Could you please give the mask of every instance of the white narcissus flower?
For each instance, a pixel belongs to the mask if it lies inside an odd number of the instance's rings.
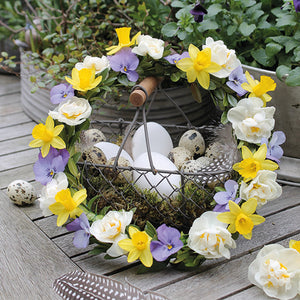
[[[117,257],[127,252],[123,250],[117,245],[120,240],[128,238],[125,232],[126,227],[130,224],[133,216],[133,212],[131,211],[127,212],[123,210],[121,211],[111,211],[106,214],[103,218],[92,223],[90,230],[90,232],[95,238],[101,242],[106,243],[112,243],[112,246],[107,250],[107,254],[113,257]]]
[[[280,299],[292,299],[300,292],[299,288],[300,276],[300,254],[297,250],[290,248],[286,248],[278,244],[272,244],[263,247],[259,252],[255,260],[250,265],[248,271],[248,277],[251,283],[262,289],[268,296]]]
[[[282,192],[281,186],[276,182],[277,176],[275,172],[267,170],[261,170],[257,172],[256,177],[248,184],[242,181],[240,189],[240,195],[242,199],[247,200],[251,198],[256,198],[257,202],[257,208],[259,208],[263,205],[272,200],[276,199],[281,196]]]
[[[209,211],[211,212],[206,212],[194,221],[192,227],[190,228],[188,240],[187,244],[191,249],[207,258],[217,258],[224,257],[230,259],[230,253],[229,248],[235,248],[236,244],[232,237],[230,232],[226,228],[228,225],[217,220],[217,216],[219,213]]]
[[[92,111],[92,108],[87,100],[83,98],[79,98],[74,96],[75,97],[70,98],[65,101],[61,102],[53,111],[49,111],[49,115],[54,119],[56,119],[61,122],[71,126],[75,126],[80,124],[84,122],[90,115]]]
[[[78,70],[80,70],[83,68],[89,68],[87,69],[95,68],[95,74],[97,74],[101,72],[105,69],[110,69],[110,64],[108,59],[106,56],[102,56],[101,58],[98,57],[86,56],[83,61],[75,64],[75,68]]]
[[[231,50],[227,48],[223,41],[219,40],[220,41],[214,41],[211,37],[207,37],[209,38],[206,38],[206,44],[202,46],[203,49],[208,48],[212,49],[211,50],[211,61],[216,63],[223,67],[222,68],[219,72],[212,73],[212,75],[217,77],[219,78],[223,78],[228,77],[231,72],[239,66],[242,65],[240,61],[237,57],[234,50]]]
[[[268,138],[270,137],[272,129],[274,128],[275,122],[273,116],[275,112],[275,107],[263,107],[263,102],[260,98],[254,97],[249,98],[245,98],[240,100],[237,105],[229,110],[227,116],[228,120],[232,123],[232,126],[234,130],[234,133],[238,139],[251,143],[260,143],[263,137]]]
[[[42,188],[41,195],[37,200],[40,202],[40,208],[42,211],[44,217],[52,215],[52,213],[49,209],[50,205],[56,202],[55,197],[58,192],[64,189],[68,189],[68,183],[67,176],[62,172],[58,173],[54,176],[54,177],[47,185]]]
[[[137,39],[138,46],[134,47],[131,51],[136,54],[142,56],[146,56],[148,53],[153,59],[158,59],[162,58],[164,50],[164,41],[160,39],[152,38],[151,36],[147,35],[139,35]]]

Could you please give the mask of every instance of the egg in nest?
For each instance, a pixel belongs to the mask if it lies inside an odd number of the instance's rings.
[[[196,130],[187,130],[181,137],[178,145],[179,147],[183,147],[185,148],[191,152],[193,156],[199,156],[205,153],[205,142],[201,134],[201,133]]]
[[[124,168],[126,168],[131,167],[131,163],[127,159],[123,157],[119,157],[118,162],[118,163],[115,170],[111,167],[106,167],[104,170],[104,174],[106,178],[112,181],[116,184],[125,184],[132,181],[133,174],[132,170],[128,170]],[[112,157],[107,161],[106,165],[109,166],[113,166],[116,160],[116,157]]]

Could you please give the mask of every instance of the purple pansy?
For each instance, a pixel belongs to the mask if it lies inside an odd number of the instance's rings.
[[[138,66],[139,62],[139,60],[136,55],[132,52],[131,48],[127,47],[123,48],[114,55],[112,56],[108,56],[109,61],[112,69],[117,72],[121,72],[127,75],[128,80],[133,82],[137,81],[139,76],[137,72],[135,71]]]
[[[248,92],[242,88],[241,85],[242,83],[247,82],[247,80],[245,75],[243,72],[242,66],[238,66],[240,67],[235,68],[230,74],[228,78],[230,80],[226,82],[227,86],[231,88],[234,91],[240,96],[242,96],[246,94]]]
[[[241,198],[236,198],[237,191],[239,186],[237,182],[233,180],[227,180],[224,185],[225,189],[225,191],[218,192],[214,195],[214,199],[217,203],[213,210],[213,211],[218,212],[224,212],[229,211],[229,204],[228,204],[230,200],[238,204],[240,202]]]
[[[300,12],[300,0],[293,0],[293,2],[296,12]]]
[[[50,147],[49,153],[46,157],[42,157],[41,153],[39,154],[38,161],[34,164],[33,168],[35,175],[35,179],[42,184],[45,185],[51,181],[53,177],[56,173],[63,172],[70,156],[68,151],[65,149],[58,150],[52,147]]]
[[[275,131],[273,134],[271,139],[269,143],[267,138],[262,138],[261,143],[262,144],[266,144],[267,146],[267,153],[266,158],[274,161],[278,163],[280,162],[280,159],[283,155],[283,150],[279,145],[283,144],[285,142],[286,138],[284,132],[280,131]]]
[[[197,3],[193,9],[189,11],[193,15],[195,22],[199,23],[203,21],[204,15],[207,14],[207,11],[201,4]]]
[[[152,255],[156,261],[163,261],[167,259],[168,257],[177,252],[183,247],[183,243],[180,239],[181,234],[180,233],[176,228],[166,226],[166,224],[163,224],[157,228],[157,233],[158,241],[151,241],[150,248]]]
[[[74,96],[74,90],[72,86],[64,83],[63,83],[53,87],[50,92],[50,101],[54,104],[58,104],[65,100]]]
[[[66,225],[66,229],[69,231],[75,231],[74,237],[73,239],[73,243],[76,248],[85,248],[87,247],[89,243],[90,233],[90,225],[87,217],[83,212],[80,216],[70,223]]]
[[[181,54],[176,53],[171,55],[167,55],[169,56],[163,57],[171,64],[175,64],[180,60],[184,58],[189,57],[189,53],[186,51]]]

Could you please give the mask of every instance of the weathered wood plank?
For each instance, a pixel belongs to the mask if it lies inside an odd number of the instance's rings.
[[[14,76],[0,75],[0,83],[1,81],[0,90],[0,95],[6,95],[20,91],[20,80],[18,77]]]
[[[216,267],[187,279],[180,281],[157,290],[157,292],[166,296],[171,299],[183,299],[188,295],[188,299],[217,299],[225,297],[233,292],[249,287],[251,284],[248,280],[248,268],[250,264],[256,257],[258,251],[255,251],[238,259],[230,261],[227,263]],[[279,243],[287,247],[288,247],[289,238]],[[260,299],[269,299],[267,296],[262,294]],[[300,234],[292,237],[296,240],[300,238]],[[250,297],[246,297],[242,299],[254,299],[251,294]],[[217,281],[213,280],[217,278]]]
[[[0,95],[0,110],[1,112],[1,108],[9,104],[15,103],[19,103],[19,105],[21,105],[20,100],[21,94],[18,92],[15,93],[7,95]]]
[[[261,224],[253,229],[253,236],[252,240],[247,240],[240,236],[237,241],[237,248],[231,251],[232,259],[245,255],[258,249],[266,244],[276,242],[286,238],[291,235],[298,234],[300,230],[299,225],[300,206],[295,207],[270,216],[266,219],[265,223]],[[168,284],[189,276],[189,272],[182,273],[182,272],[174,270],[171,271],[165,270],[159,273],[142,275],[136,276],[138,266],[112,276],[116,279],[123,280],[125,276],[132,283],[143,289],[149,289],[154,288],[163,284],[167,285]],[[227,260],[223,259],[219,259],[217,260],[210,260],[205,262],[199,269],[199,272],[217,264],[220,269]],[[190,277],[194,273],[190,272]]]
[[[13,169],[7,170],[0,172],[0,188],[3,189],[7,187],[10,183],[11,182],[15,180],[20,179],[27,181],[30,181],[34,180],[35,176],[34,175],[32,163],[28,165],[24,166]]]
[[[32,164],[37,160],[39,151],[37,148],[31,149],[32,148],[28,149],[28,150],[15,153],[8,154],[0,157],[0,172],[3,171],[11,169],[20,167],[26,165]]]
[[[4,116],[10,114],[18,113],[23,111],[23,110],[19,102],[12,102],[14,103],[9,103],[2,105],[0,105],[0,116]]]
[[[68,233],[67,228],[66,230],[65,226],[58,227],[56,224],[57,224],[57,216],[53,215],[39,220],[37,220],[34,222],[49,238],[53,238],[60,235],[67,233]]]
[[[3,116],[0,116],[0,128],[2,128],[25,123],[32,121],[24,112],[18,112],[20,113],[11,114]]]
[[[0,131],[0,141],[3,141],[20,137],[29,135],[30,133],[31,135],[32,130],[36,124],[35,122],[27,122],[29,123],[20,124],[6,128],[1,128]]]
[[[0,142],[0,156],[2,155],[19,152],[20,151],[31,149],[29,146],[30,141],[34,139],[32,137],[31,135],[27,135],[27,136],[22,137],[11,140],[8,140]]]
[[[60,299],[52,289],[52,285],[55,279],[68,272],[79,268],[45,236],[18,208],[12,204],[4,193],[0,191],[0,226],[1,230],[0,239],[0,247],[1,251],[0,260],[1,269],[0,276],[0,283],[1,299]]]

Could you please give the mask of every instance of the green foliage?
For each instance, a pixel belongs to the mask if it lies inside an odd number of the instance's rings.
[[[286,84],[291,86],[300,85],[299,76],[300,78],[300,29],[299,25],[300,17],[300,13],[296,13],[292,1],[282,0],[266,0],[262,1],[256,0],[237,0],[233,1],[215,0],[208,0],[201,3],[208,13],[204,17],[203,23],[196,23],[188,12],[194,5],[195,1],[189,0],[171,1],[172,12],[168,21],[162,28],[162,33],[166,39],[172,36],[172,41],[175,39],[186,48],[191,43],[200,48],[204,44],[207,37],[211,37],[215,40],[223,40],[227,47],[235,50],[237,55],[243,64],[276,71],[279,76],[282,72],[282,66],[285,66]],[[284,79],[280,75],[279,79]]]

